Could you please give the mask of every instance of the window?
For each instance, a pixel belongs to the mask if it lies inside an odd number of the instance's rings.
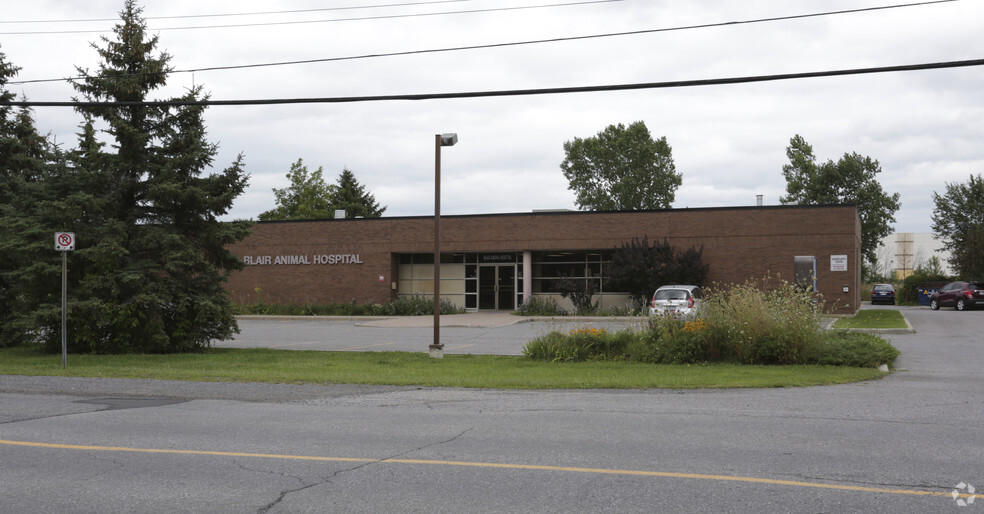
[[[611,256],[612,250],[592,250],[584,251],[532,252],[532,263],[533,293],[544,293],[559,292],[557,288],[557,281],[563,278],[583,279],[584,283],[593,285],[595,292],[603,292],[603,280],[602,271],[604,264]]]

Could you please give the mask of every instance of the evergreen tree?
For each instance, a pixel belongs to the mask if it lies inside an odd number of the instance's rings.
[[[70,315],[72,351],[100,353],[194,351],[208,346],[212,340],[228,338],[238,329],[223,285],[228,272],[243,266],[224,246],[242,240],[249,232],[249,222],[222,223],[216,218],[226,213],[248,183],[240,157],[222,172],[205,175],[218,149],[206,140],[202,105],[174,106],[166,101],[149,105],[151,92],[165,85],[171,57],[165,53],[155,54],[159,38],[147,36],[140,10],[133,0],[127,0],[114,31],[116,39],[102,38],[103,48],[93,44],[102,60],[96,73],[82,68],[73,86],[88,100],[113,104],[77,107],[84,117],[78,148],[71,156],[72,167],[55,182],[75,188],[62,204],[74,217],[69,228],[77,234],[77,250],[73,256],[74,294]],[[204,98],[200,86],[174,100],[193,101]],[[112,146],[99,142],[99,131],[111,138]],[[46,343],[54,345],[52,338],[44,337]]]
[[[380,207],[374,196],[365,190],[365,186],[358,182],[353,172],[344,167],[337,180],[337,184],[332,199],[332,206],[334,210],[344,210],[348,218],[362,217],[367,218],[379,218],[387,207]]]
[[[17,334],[37,330],[32,321],[23,313],[36,313],[40,310],[39,299],[50,296],[60,289],[58,261],[52,250],[54,229],[47,236],[43,235],[53,224],[41,224],[34,220],[26,219],[26,215],[46,207],[40,195],[43,191],[41,186],[57,158],[56,150],[47,137],[37,133],[31,111],[27,108],[16,110],[8,106],[0,106],[0,347],[15,344],[22,340]],[[5,55],[0,51],[0,99],[8,103],[16,96],[6,89],[6,84],[20,69],[7,62]],[[48,248],[47,254],[41,254],[42,248]]]

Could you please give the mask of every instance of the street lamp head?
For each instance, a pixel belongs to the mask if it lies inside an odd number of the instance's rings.
[[[457,133],[446,133],[440,135],[441,146],[452,146],[456,144],[458,140]]]

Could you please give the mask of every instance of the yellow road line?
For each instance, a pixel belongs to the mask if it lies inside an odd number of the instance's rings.
[[[238,452],[140,448],[62,444],[21,441],[0,440],[0,445],[90,451],[146,453],[160,454],[241,457],[331,462],[389,463],[505,469],[547,471],[615,475],[674,478],[739,482],[863,492],[920,496],[943,496],[957,498],[968,498],[975,495],[964,493],[954,497],[952,492],[942,492],[857,486],[737,476],[652,471],[518,464],[414,459],[379,459],[334,457]]]

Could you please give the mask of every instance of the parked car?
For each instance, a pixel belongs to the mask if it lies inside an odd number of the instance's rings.
[[[984,305],[984,283],[978,282],[972,282],[959,281],[955,282],[950,282],[934,293],[930,298],[930,309],[937,310],[941,307],[953,306],[956,310],[961,311],[973,309],[978,305]]]
[[[887,303],[893,305],[896,303],[896,292],[892,284],[875,284],[871,292],[871,304],[873,305],[877,303]]]
[[[692,317],[696,315],[704,296],[700,287],[692,285],[666,285],[658,288],[651,299],[649,310],[649,315],[662,315],[667,314],[685,317]]]

